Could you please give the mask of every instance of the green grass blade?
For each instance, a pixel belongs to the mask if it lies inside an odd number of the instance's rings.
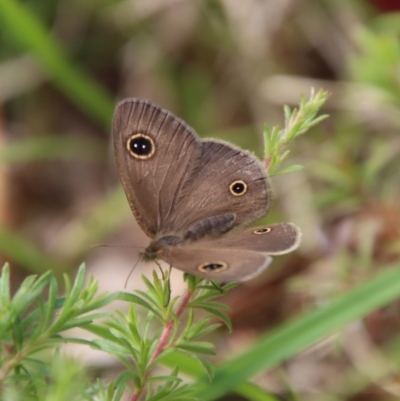
[[[27,10],[21,3],[15,0],[0,0],[0,23],[7,26],[7,33],[21,43],[28,51],[32,52],[46,73],[65,94],[83,110],[107,127],[109,127],[112,117],[114,106],[114,102],[106,92],[97,84],[82,72],[70,61],[62,49],[36,18],[31,14]]]
[[[274,367],[318,341],[335,332],[351,322],[364,316],[372,311],[389,303],[400,296],[400,265],[387,268],[375,278],[356,287],[348,293],[341,296],[326,307],[314,311],[303,317],[282,326],[263,339],[255,346],[245,353],[218,367],[215,371],[214,381],[211,383],[205,378],[198,382],[196,396],[203,401],[214,400],[226,393],[235,389],[241,383],[258,373]]]
[[[104,162],[105,152],[104,146],[99,139],[93,139],[77,137],[42,136],[38,137],[34,137],[7,143],[2,145],[0,149],[0,163],[8,166],[13,165],[24,164],[28,162],[46,160],[74,160],[78,159],[88,161]]]
[[[240,395],[242,395],[244,399],[251,401],[277,401],[281,400],[281,398],[265,391],[265,390],[256,385],[252,383],[243,383],[237,387],[236,386],[235,392]]]

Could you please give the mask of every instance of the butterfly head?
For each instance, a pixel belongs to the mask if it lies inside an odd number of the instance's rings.
[[[141,260],[146,261],[153,261],[159,259],[160,255],[160,251],[166,248],[177,245],[182,242],[182,238],[178,236],[170,235],[166,235],[154,240],[153,240],[145,250],[140,255]]]

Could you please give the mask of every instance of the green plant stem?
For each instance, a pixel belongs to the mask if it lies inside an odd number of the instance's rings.
[[[1,383],[6,379],[9,374],[9,373],[15,366],[23,357],[24,355],[21,353],[19,353],[16,355],[11,359],[5,363],[3,365],[0,370],[0,390],[2,387]]]
[[[169,340],[173,331],[175,320],[171,318],[165,322],[165,326],[161,334],[159,342],[149,360],[148,366],[149,368],[144,376],[143,385],[145,383],[150,373],[150,368],[152,364],[156,359],[163,351],[167,346]],[[177,309],[175,313],[177,320],[180,318],[187,306],[193,293],[188,288],[185,293],[182,295],[181,300]],[[130,401],[137,401],[141,395],[144,385],[141,388],[135,390],[131,397]]]
[[[21,350],[21,351],[17,353],[9,360],[3,363],[3,364],[0,369],[0,389],[2,381],[7,378],[10,373],[15,367],[19,362],[25,358],[29,351],[30,350],[26,347]]]
[[[33,346],[29,346],[22,349],[17,353],[9,360],[3,363],[3,364],[0,368],[0,390],[2,386],[1,383],[8,377],[10,373],[23,359],[27,357]],[[40,344],[40,339],[34,343],[36,345]]]

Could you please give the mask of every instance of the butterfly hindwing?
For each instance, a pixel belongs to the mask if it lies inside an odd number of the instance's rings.
[[[220,246],[238,249],[249,250],[265,253],[272,255],[278,255],[287,253],[297,248],[301,237],[301,233],[298,227],[291,223],[278,223],[274,224],[257,227],[248,228],[242,231],[232,233],[218,239]]]
[[[270,256],[258,252],[227,248],[218,248],[218,243],[214,244],[217,248],[212,248],[206,247],[207,243],[202,243],[183,246],[173,247],[167,250],[163,250],[161,254],[161,258],[174,267],[185,272],[221,282],[242,281],[248,280],[259,274],[267,268],[272,259]]]

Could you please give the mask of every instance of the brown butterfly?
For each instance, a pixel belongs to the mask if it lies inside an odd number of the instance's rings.
[[[113,140],[118,171],[129,203],[138,223],[151,241],[141,256],[144,261],[162,259],[177,269],[209,279],[225,282],[250,279],[262,272],[271,262],[271,256],[287,253],[298,247],[301,234],[299,229],[291,223],[281,223],[231,232],[236,226],[245,226],[266,214],[271,200],[270,187],[263,166],[252,154],[226,142],[200,139],[191,127],[169,112],[145,100],[131,98],[121,101],[116,108],[113,121]]]

